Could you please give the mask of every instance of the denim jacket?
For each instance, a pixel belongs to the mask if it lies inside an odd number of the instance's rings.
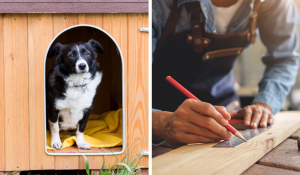
[[[297,53],[298,43],[298,37],[296,25],[296,15],[297,11],[293,0],[266,0],[262,3],[259,15],[257,20],[257,24],[260,37],[267,49],[266,53],[262,56],[262,61],[266,66],[264,74],[259,84],[259,92],[254,99],[253,103],[257,102],[267,104],[272,108],[273,114],[277,113],[283,105],[285,99],[295,82],[298,70],[298,62],[299,54]],[[152,51],[155,51],[156,42],[160,37],[164,28],[170,12],[173,0],[152,0]],[[244,2],[238,10],[228,26],[227,34],[232,33],[241,32],[247,29],[249,16],[253,6],[252,0],[243,0]],[[214,11],[213,6],[210,0],[198,0],[199,1],[204,14],[204,28],[206,32],[217,34],[217,31],[214,25]],[[174,33],[178,33],[190,29],[190,25],[188,17],[188,12],[184,6]],[[187,2],[192,2],[196,0],[178,0],[178,6]]]

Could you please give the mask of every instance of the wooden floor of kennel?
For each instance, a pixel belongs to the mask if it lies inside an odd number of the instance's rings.
[[[126,152],[116,157],[123,158],[127,151],[134,151],[134,156],[139,156],[142,151],[148,151],[148,110],[148,67],[149,63],[148,52],[148,33],[140,31],[140,28],[148,28],[148,14],[144,13],[86,14],[25,14],[0,14],[0,171],[6,171],[45,170],[53,169],[57,170],[68,169],[85,169],[84,160],[82,156],[50,156],[45,154],[44,135],[44,87],[43,80],[44,58],[47,48],[54,37],[63,30],[71,26],[79,24],[90,24],[101,28],[108,32],[116,41],[119,45],[123,55],[125,72],[125,102],[124,107],[126,118]],[[87,156],[90,163],[90,169],[100,169],[105,158],[105,166],[112,165],[115,161],[115,156]],[[148,156],[142,156],[140,164],[144,167],[148,167]]]

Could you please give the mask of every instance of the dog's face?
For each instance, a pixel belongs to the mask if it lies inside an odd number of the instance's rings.
[[[104,49],[100,43],[94,40],[91,40],[86,43],[70,44],[66,45],[62,45],[58,43],[52,48],[50,50],[47,56],[49,58],[56,56],[56,61],[60,64],[64,64],[65,67],[73,73],[84,73],[89,72],[89,68],[97,58],[97,54],[95,51],[99,52],[100,53],[104,53]]]

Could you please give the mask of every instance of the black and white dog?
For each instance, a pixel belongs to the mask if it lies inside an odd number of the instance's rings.
[[[97,88],[101,81],[102,77],[102,73],[97,71],[99,65],[97,61],[97,55],[96,51],[100,53],[104,53],[104,49],[100,43],[94,40],[90,40],[86,43],[79,43],[63,45],[58,43],[52,48],[50,50],[47,56],[49,58],[56,56],[56,60],[53,68],[50,72],[47,81],[46,91],[47,93],[47,119],[51,132],[51,147],[58,149],[62,148],[62,145],[59,134],[59,130],[76,130],[76,134],[77,138],[76,143],[79,149],[90,149],[90,145],[85,141],[83,132],[84,132],[86,125],[90,116],[92,106]]]

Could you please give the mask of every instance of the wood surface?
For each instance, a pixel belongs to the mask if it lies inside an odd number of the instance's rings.
[[[7,2],[3,3],[0,2],[0,13],[148,13],[148,2],[120,2],[116,3],[110,2],[91,2],[87,3],[85,2],[69,3],[59,3],[61,2],[53,3],[49,2],[45,3],[30,3],[26,2],[18,3]]]
[[[211,148],[215,143],[206,144],[190,145],[185,146],[160,156],[153,158],[153,174],[170,174],[174,175],[179,174],[220,174],[224,175],[228,174],[232,175],[236,174],[240,174],[252,165],[271,150],[287,138],[300,127],[300,123],[299,112],[279,112],[275,117],[275,122],[270,129],[234,148]]]
[[[4,73],[5,77],[4,80],[5,102],[5,152],[6,170],[29,170],[29,117],[28,104],[29,98],[28,64],[28,54],[27,47],[28,49],[27,26],[27,14],[6,14],[3,18],[3,37],[4,47],[3,51],[4,57]]]
[[[45,153],[44,132],[44,93],[44,60],[45,54],[49,45],[53,38],[53,23],[51,14],[28,14],[28,47],[29,67],[29,106],[30,128],[30,170],[54,169],[54,156],[50,156]]]
[[[5,134],[5,101],[4,82],[4,60],[3,49],[4,45],[3,40],[3,27],[2,23],[3,19],[3,14],[0,14],[0,155],[3,155],[1,156],[0,157],[0,170],[4,170],[5,168],[5,162],[6,164],[5,157]]]
[[[134,152],[134,156],[139,156],[142,151],[148,151],[148,130],[149,123],[148,120],[148,99],[148,74],[143,73],[148,71],[148,45],[144,43],[148,43],[148,33],[140,32],[139,29],[143,27],[148,27],[148,20],[147,15],[143,14],[128,14],[128,23],[130,24],[128,28],[128,37],[130,41],[128,43],[128,94],[129,98],[128,101],[128,152]],[[148,166],[148,157],[141,157],[141,166]]]

